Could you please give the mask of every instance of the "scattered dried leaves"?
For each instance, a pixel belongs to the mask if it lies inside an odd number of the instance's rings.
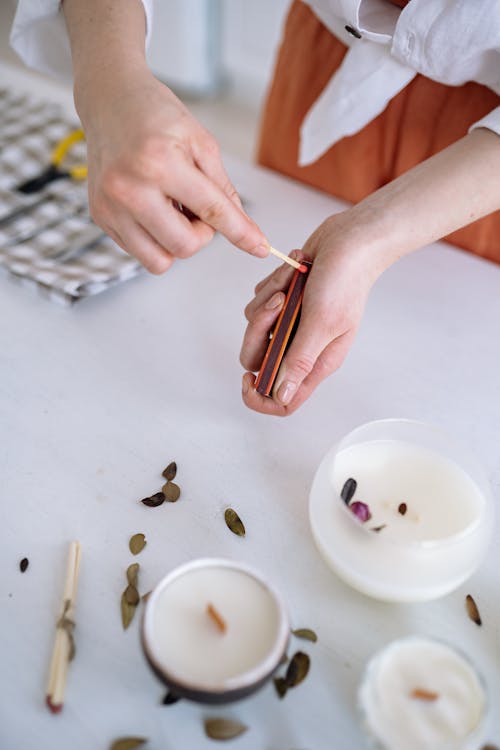
[[[245,527],[242,521],[239,516],[233,508],[227,508],[224,515],[225,520],[226,524],[231,531],[235,534],[239,536],[245,536]]]
[[[468,594],[465,601],[467,613],[469,617],[476,625],[481,626],[482,622],[476,602],[470,594]]]
[[[204,721],[204,727],[206,735],[210,738],[216,740],[228,740],[233,739],[241,735],[247,731],[248,727],[240,722],[233,720],[221,718],[209,718]]]
[[[136,533],[130,538],[129,543],[129,548],[132,554],[136,555],[140,553],[144,548],[147,544],[145,536],[143,533]]]

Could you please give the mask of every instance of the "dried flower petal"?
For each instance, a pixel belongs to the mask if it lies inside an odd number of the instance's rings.
[[[304,680],[308,673],[310,665],[310,659],[308,655],[302,652],[298,651],[293,656],[288,666],[285,676],[285,681],[288,688],[295,687]]]
[[[466,597],[466,605],[467,613],[469,617],[476,625],[481,626],[482,622],[479,612],[478,608],[472,596],[469,593]]]
[[[109,750],[134,750],[139,747],[146,743],[149,739],[142,737],[124,737],[116,740],[111,744]]]
[[[132,536],[129,541],[129,548],[132,554],[137,555],[143,550],[146,545],[146,539],[144,533],[137,533]]]
[[[172,705],[179,701],[180,699],[181,698],[170,691],[167,691],[162,701],[162,705]]]
[[[162,504],[165,500],[165,496],[164,496],[163,492],[158,492],[149,497],[147,497],[141,500],[141,503],[148,507],[157,507]]]
[[[285,678],[281,677],[278,677],[273,680],[275,688],[277,692],[280,699],[282,699],[286,694],[288,687]]]
[[[399,504],[398,509],[398,513],[402,515],[403,516],[406,514],[407,510],[407,504],[404,502],[403,502]]]
[[[140,567],[138,563],[135,563],[130,565],[127,569],[126,574],[127,580],[130,585],[137,587],[138,579],[138,572]]]
[[[135,586],[129,585],[125,590],[124,594],[128,604],[136,606],[140,600],[140,596],[138,591]]]
[[[348,478],[344,484],[341,493],[341,498],[348,506],[355,493],[357,486],[356,480],[352,478]]]
[[[300,628],[298,629],[292,630],[292,633],[295,637],[307,640],[313,642],[317,642],[317,636],[315,632],[311,629],[307,628]]]
[[[360,521],[364,523],[371,519],[371,513],[368,505],[361,501],[353,501],[348,507],[352,512]]]
[[[235,534],[239,536],[245,536],[245,528],[243,523],[237,513],[231,508],[227,508],[224,515],[225,520],[226,524],[231,531]]]
[[[162,492],[167,502],[175,502],[179,499],[181,492],[180,487],[176,484],[170,481],[168,481],[162,488]]]
[[[248,727],[236,721],[222,718],[209,718],[204,721],[204,727],[206,735],[210,738],[216,740],[229,740],[237,737],[247,731]]]
[[[136,609],[136,605],[130,604],[127,600],[126,596],[126,592],[124,591],[121,598],[121,613],[123,629],[127,629],[132,621],[135,614]]]
[[[432,702],[438,699],[439,694],[433,691],[425,690],[427,689],[417,687],[411,691],[410,696],[412,698],[421,700],[429,702]]]
[[[19,566],[21,572],[24,573],[28,567],[29,563],[29,562],[28,558],[25,557],[20,561]]]
[[[175,461],[173,461],[169,463],[167,467],[163,470],[162,475],[167,481],[171,481],[175,478],[177,470],[177,466]]]

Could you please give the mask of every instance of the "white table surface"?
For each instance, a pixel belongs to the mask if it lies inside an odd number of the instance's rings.
[[[119,735],[149,736],[149,747],[164,750],[205,750],[215,745],[203,736],[202,719],[210,715],[232,716],[249,725],[247,734],[227,745],[242,750],[349,750],[365,747],[355,708],[356,688],[366,660],[388,641],[409,633],[431,634],[465,649],[485,676],[492,704],[488,740],[500,743],[500,535],[497,526],[486,562],[465,586],[440,601],[410,606],[378,603],[346,587],[327,567],[314,547],[308,525],[308,491],[316,468],[327,449],[355,425],[380,417],[410,417],[438,423],[471,447],[488,472],[497,501],[500,495],[500,404],[498,326],[500,318],[500,268],[442,244],[427,248],[396,264],[374,287],[358,337],[344,366],[292,417],[281,421],[249,412],[241,402],[238,354],[244,326],[242,311],[256,282],[275,265],[275,260],[257,261],[237,251],[220,238],[190,261],[177,263],[162,279],[145,275],[71,308],[62,308],[0,276],[1,578],[1,657],[0,746],[5,750],[106,748]],[[148,669],[139,646],[137,618],[125,633],[121,628],[119,601],[129,563],[140,562],[140,590],[145,593],[172,567],[198,556],[222,556],[249,562],[269,577],[286,599],[294,626],[314,627],[319,643],[293,642],[312,656],[308,679],[280,702],[271,684],[257,695],[229,708],[209,709],[185,702],[165,707],[158,704],[165,690]],[[337,201],[265,171],[228,159],[226,163],[252,214],[277,247],[287,250],[300,245],[321,220],[341,206]],[[70,668],[64,711],[56,717],[44,705],[45,682],[62,592],[68,542],[76,537],[82,544],[82,569],[77,604],[76,657]],[[183,494],[178,503],[150,510],[137,501],[160,488],[162,468],[175,458]],[[246,523],[247,537],[238,539],[226,529],[222,512],[231,504]],[[464,597],[469,592],[475,596],[485,624],[480,629],[465,616]],[[128,552],[128,538],[135,532],[145,532],[149,544],[136,559]],[[17,566],[25,555],[31,563],[23,575]]]

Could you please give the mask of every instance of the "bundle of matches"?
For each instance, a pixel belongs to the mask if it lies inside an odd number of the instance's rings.
[[[285,302],[271,336],[270,341],[255,383],[255,390],[263,396],[271,397],[273,388],[281,363],[297,329],[300,317],[300,312],[305,286],[312,263],[308,261],[302,261],[300,264],[294,261],[297,266],[286,296]]]
[[[75,653],[73,634],[75,624],[73,619],[77,588],[81,553],[81,547],[79,542],[73,541],[70,545],[61,614],[56,626],[56,633],[50,668],[46,697],[46,702],[50,710],[54,713],[59,713],[63,707],[68,665]]]

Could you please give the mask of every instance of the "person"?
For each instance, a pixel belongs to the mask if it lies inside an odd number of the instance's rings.
[[[500,12],[499,0],[432,0],[294,0],[288,15],[263,118],[258,151],[259,162],[354,203],[351,207],[327,218],[294,256],[314,260],[304,296],[300,325],[285,358],[271,399],[260,396],[253,387],[272,327],[282,307],[291,271],[284,265],[257,284],[254,297],[244,310],[248,321],[240,357],[244,367],[243,398],[248,407],[264,413],[284,416],[296,410],[325,378],[341,366],[355,335],[370,290],[377,278],[399,258],[443,237],[492,261],[500,262]],[[265,258],[269,248],[266,237],[245,212],[223,166],[217,144],[166,86],[156,80],[145,64],[144,41],[151,24],[151,1],[64,0],[62,7],[71,45],[75,101],[88,141],[89,197],[93,218],[122,246],[154,273],[167,271],[174,259],[193,255],[219,231],[240,249]],[[20,0],[11,42],[28,63],[41,65],[38,51],[50,35],[52,60],[45,64],[53,69],[58,47],[67,44],[61,29],[56,35],[53,24],[59,6],[55,0],[29,0]],[[199,217],[190,221],[175,208],[176,200]]]

